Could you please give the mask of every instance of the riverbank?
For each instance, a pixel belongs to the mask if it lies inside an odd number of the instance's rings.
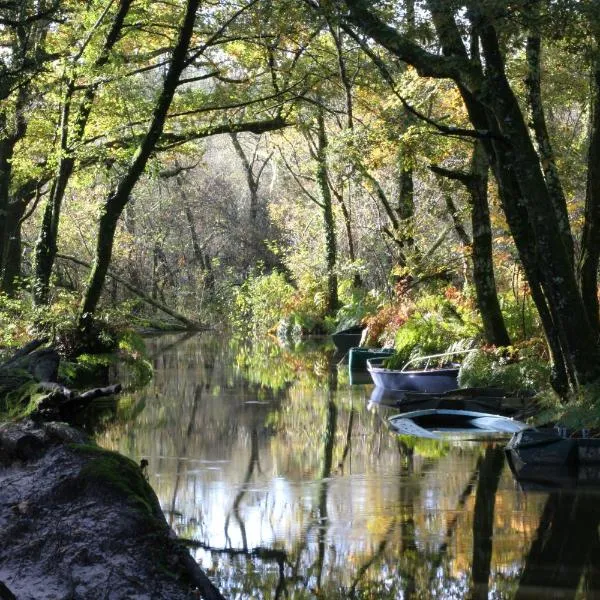
[[[87,600],[128,598],[177,600],[202,597],[210,600],[223,598],[175,536],[167,524],[154,491],[147,482],[140,466],[117,453],[105,451],[94,445],[78,430],[61,423],[24,422],[0,424],[0,584],[0,599],[30,599],[83,598]]]

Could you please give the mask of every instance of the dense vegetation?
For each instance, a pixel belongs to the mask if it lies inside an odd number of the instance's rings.
[[[0,308],[4,345],[20,344],[36,330],[51,331],[71,354],[89,349],[108,323],[125,326],[175,322],[187,328],[231,321],[257,333],[273,332],[288,340],[361,322],[368,323],[370,344],[394,344],[402,361],[417,352],[440,351],[455,343],[484,345],[490,351],[483,372],[499,361],[510,364],[533,360],[551,365],[553,386],[564,398],[600,378],[598,284],[600,208],[600,7],[591,0],[444,1],[288,0],[153,1],[141,0],[2,0],[0,6]]]

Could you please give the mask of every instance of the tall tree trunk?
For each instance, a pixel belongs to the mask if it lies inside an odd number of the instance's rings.
[[[571,258],[563,240],[564,235],[557,218],[552,218],[554,207],[539,165],[539,158],[534,149],[517,100],[507,81],[496,32],[486,20],[481,36],[488,73],[488,87],[482,95],[493,108],[496,127],[504,140],[493,142],[497,146],[501,144],[510,146],[510,157],[505,156],[507,167],[511,167],[517,178],[536,243],[540,281],[561,340],[564,344],[565,359],[572,363],[577,378],[580,383],[597,378],[600,374],[600,365],[597,340],[593,332],[579,291]]]
[[[14,119],[8,120],[4,112],[0,113],[0,164],[0,277],[4,282],[6,269],[10,271],[12,267],[9,262],[10,248],[15,230],[17,214],[14,204],[18,203],[18,199],[11,199],[11,186],[13,179],[12,162],[16,145],[26,134],[28,122],[25,116],[25,110],[28,99],[28,93],[24,85],[17,91],[14,108]],[[8,292],[3,286],[2,291]]]
[[[67,84],[61,112],[59,152],[60,156],[56,177],[51,187],[50,195],[44,210],[38,239],[35,248],[35,258],[33,292],[34,303],[38,305],[48,304],[49,300],[51,273],[57,251],[58,228],[61,204],[66,188],[67,183],[73,168],[73,159],[65,158],[68,151],[69,122],[74,84],[71,80]]]
[[[488,199],[488,159],[482,144],[477,142],[473,152],[471,172],[473,176],[469,188],[471,200],[471,211],[473,242],[472,250],[473,268],[473,276],[478,306],[481,312],[485,336],[489,343],[499,346],[510,346],[510,340],[502,314],[498,298],[494,271],[492,247],[492,235]]]
[[[600,34],[597,40],[592,82],[593,88],[593,102],[589,144],[587,162],[587,184],[585,206],[585,219],[581,243],[581,257],[579,267],[580,286],[587,315],[596,339],[600,337],[600,321],[598,295],[598,272],[600,256],[600,46]]]
[[[489,212],[488,195],[488,172],[489,168],[487,155],[482,142],[476,142],[474,148],[471,161],[471,169],[469,173],[458,172],[432,166],[433,171],[446,177],[457,180],[464,184],[469,192],[471,208],[471,218],[473,237],[471,246],[472,252],[473,276],[478,306],[482,319],[485,337],[487,342],[498,346],[510,346],[510,340],[501,310],[498,298],[494,272],[492,245],[492,232]],[[466,232],[458,230],[462,240],[469,242]]]
[[[8,220],[6,234],[8,238],[6,247],[4,252],[5,259],[2,271],[1,289],[7,296],[13,296],[16,292],[18,280],[21,276],[22,256],[22,248],[21,221],[24,215],[26,209],[34,194],[30,194],[23,196],[16,193],[9,207]],[[26,190],[20,190],[21,193]]]
[[[80,326],[86,327],[89,317],[95,313],[111,258],[117,222],[135,185],[142,174],[150,157],[154,150],[162,133],[169,108],[176,90],[180,76],[186,65],[186,56],[193,32],[196,14],[201,0],[188,0],[182,24],[179,31],[177,43],[174,49],[169,68],[164,80],[162,90],[155,106],[154,113],[148,130],[137,149],[132,162],[115,190],[107,199],[100,220],[94,263],[80,310]]]
[[[401,225],[400,237],[402,241],[402,245],[410,248],[414,248],[414,236],[413,229],[414,225],[413,221],[415,209],[414,196],[413,169],[404,152],[398,158],[398,201],[396,209]],[[411,119],[407,117],[407,124],[411,122]]]
[[[574,365],[566,351],[566,346],[563,342],[559,328],[555,322],[550,303],[543,290],[539,263],[540,259],[535,243],[535,237],[529,221],[529,217],[514,170],[511,165],[510,157],[505,156],[507,150],[503,144],[494,144],[488,139],[483,141],[497,183],[502,207],[531,290],[533,300],[539,313],[549,349],[554,375],[553,383],[558,392],[564,395],[569,388],[576,384]],[[492,128],[484,108],[476,99],[463,89],[463,98],[471,119],[475,127]]]
[[[572,263],[574,262],[574,245],[569,220],[565,195],[563,191],[549,134],[547,128],[545,114],[542,100],[540,67],[541,59],[541,42],[539,20],[539,0],[533,0],[531,8],[531,30],[527,38],[526,49],[526,54],[529,71],[525,81],[526,83],[532,123],[542,168],[551,202],[565,248]]]
[[[317,118],[318,131],[317,154],[317,168],[316,177],[320,192],[323,214],[325,234],[327,277],[327,290],[326,309],[328,314],[334,314],[339,305],[338,294],[338,282],[336,270],[337,264],[337,245],[331,192],[329,185],[327,162],[327,136],[323,112],[320,108]]]
[[[59,148],[59,158],[54,181],[45,208],[39,235],[35,250],[35,259],[33,293],[34,302],[39,305],[47,304],[49,300],[50,280],[58,248],[57,243],[61,209],[67,186],[75,167],[75,157],[72,151],[73,146],[82,140],[98,89],[98,84],[93,84],[88,86],[78,107],[74,124],[70,123],[76,85],[74,76],[65,81],[65,90],[63,98],[60,125]],[[96,70],[107,64],[112,50],[120,38],[123,30],[124,22],[133,0],[120,0],[118,8],[100,53],[93,66]]]
[[[344,41],[343,34],[339,27],[328,21],[328,27],[335,45],[340,79],[344,89],[346,112],[346,128],[353,136],[354,128],[354,114],[352,90],[353,85],[350,77],[348,73],[344,49]],[[349,193],[348,204],[344,198],[343,187],[343,182],[341,185],[341,191],[337,192],[332,184],[331,187],[342,211],[348,244],[348,252],[350,261],[354,264],[356,260],[355,242],[352,230],[352,221],[350,208],[352,196]],[[353,276],[353,286],[358,289],[363,285],[359,273],[355,272]],[[350,143],[354,144],[352,137]]]

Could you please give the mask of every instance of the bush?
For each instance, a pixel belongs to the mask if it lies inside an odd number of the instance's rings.
[[[540,318],[536,308],[530,296],[527,295],[522,298],[516,299],[513,293],[505,293],[499,295],[499,300],[505,324],[511,340],[515,342],[527,340],[534,336],[542,337]]]
[[[243,285],[239,288],[236,299],[237,314],[233,323],[239,328],[245,328],[264,333],[275,328],[284,315],[288,314],[294,298],[295,290],[286,280],[283,274],[275,271],[269,274],[258,274],[249,276]]]
[[[468,355],[463,362],[459,374],[458,382],[461,387],[498,387],[512,394],[532,394],[550,386],[550,367],[546,361],[529,349],[523,349],[519,351],[512,348],[498,348],[486,350],[478,350]]]
[[[470,347],[481,331],[474,319],[474,315],[464,307],[454,304],[444,296],[436,295],[423,296],[415,305],[415,308],[402,326],[397,331],[395,342],[396,353],[389,359],[385,363],[388,368],[399,368],[412,358],[424,355],[460,350]]]
[[[367,316],[375,312],[379,303],[379,299],[376,291],[368,291],[351,287],[347,282],[343,281],[340,285],[340,299],[343,304],[337,312],[335,319],[335,329],[339,331],[359,324],[364,322],[366,324],[368,320]]]

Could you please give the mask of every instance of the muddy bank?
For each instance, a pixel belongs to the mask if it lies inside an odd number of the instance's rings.
[[[0,424],[0,599],[16,598],[22,600],[168,599],[173,600],[194,598],[223,599],[183,546],[176,541],[165,520],[155,494],[144,478],[140,467],[127,458],[91,445],[83,433],[64,424],[52,423],[35,424],[30,421],[18,424],[8,423]]]

